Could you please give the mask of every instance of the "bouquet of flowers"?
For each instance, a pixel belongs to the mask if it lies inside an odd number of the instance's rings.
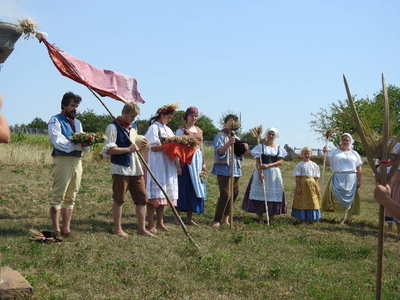
[[[76,144],[80,144],[89,146],[95,144],[104,142],[104,137],[102,133],[73,133],[75,134],[71,137],[71,141]]]

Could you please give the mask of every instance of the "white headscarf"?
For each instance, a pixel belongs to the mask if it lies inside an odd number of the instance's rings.
[[[341,136],[341,138],[345,136],[349,137],[350,141],[350,149],[353,149],[354,140],[351,134],[347,133],[343,133]]]
[[[265,133],[264,136],[266,138],[268,137],[268,133],[272,131],[273,132],[275,133],[275,138],[278,138],[279,137],[279,133],[277,129],[272,127],[270,128],[268,128]]]

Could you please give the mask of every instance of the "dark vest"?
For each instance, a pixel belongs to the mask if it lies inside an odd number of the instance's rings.
[[[60,113],[55,116],[60,123],[61,125],[61,131],[62,135],[66,137],[69,140],[75,132],[75,128],[72,128],[71,124],[70,124],[65,115]],[[57,149],[53,146],[52,155],[53,156],[66,156],[81,157],[83,152],[79,151],[65,152]]]
[[[264,144],[262,144],[262,150],[261,159],[263,164],[266,164],[273,163],[281,159],[282,158],[279,158],[280,151],[279,150],[279,145],[278,147],[277,154],[275,155],[268,155],[264,154]]]
[[[129,139],[129,131],[123,127],[115,121],[112,122],[115,126],[117,130],[117,136],[116,143],[118,147],[128,147],[132,144]],[[130,153],[124,153],[126,154],[112,155],[111,156],[111,163],[123,166],[128,167],[131,165],[132,161],[132,154]]]

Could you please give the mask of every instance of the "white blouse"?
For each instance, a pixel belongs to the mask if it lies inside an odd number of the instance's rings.
[[[304,176],[315,177],[319,178],[320,176],[320,170],[319,166],[315,163],[311,161],[306,161],[308,162],[303,161],[299,163],[298,163],[295,168],[293,172],[293,175],[296,176]]]
[[[273,147],[261,144],[258,144],[250,151],[251,155],[255,158],[260,158],[261,154],[270,155],[274,156],[278,154],[278,148],[279,150],[279,158],[283,158],[287,156],[287,153],[285,149],[279,145],[277,145],[273,146]]]
[[[328,157],[332,171],[335,172],[356,172],[356,168],[361,165],[362,165],[362,161],[360,156],[355,150],[343,151],[339,149],[334,149],[336,150],[333,150],[328,153]]]

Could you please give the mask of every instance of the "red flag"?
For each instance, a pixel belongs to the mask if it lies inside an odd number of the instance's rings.
[[[50,57],[54,64],[61,74],[92,89],[102,96],[108,96],[117,100],[127,103],[134,101],[144,103],[144,101],[137,89],[137,80],[120,73],[114,72],[110,70],[103,70],[88,64],[87,63],[68,54],[49,43],[44,37],[39,40],[44,43],[47,48]]]

